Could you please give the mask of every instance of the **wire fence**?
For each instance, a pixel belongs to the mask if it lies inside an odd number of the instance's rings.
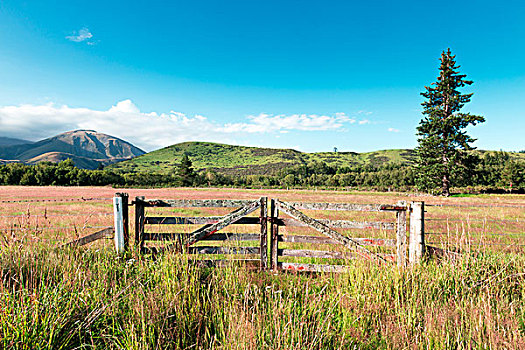
[[[525,237],[525,204],[511,202],[489,204],[471,203],[447,203],[425,204],[426,209],[425,222],[425,233],[430,236],[426,243],[432,245],[458,246],[462,244],[469,244],[475,246],[518,247],[525,246],[522,242]],[[113,213],[106,208],[101,208],[98,203],[111,203],[113,197],[77,197],[73,198],[1,199],[0,204],[6,204],[0,216],[0,234],[7,234],[17,232],[34,232],[43,236],[62,233],[63,239],[67,239],[79,232],[102,229],[112,225]],[[77,206],[57,206],[53,207],[53,203],[78,203],[83,205]],[[465,237],[476,242],[459,243],[459,237]],[[10,204],[21,204],[20,208],[17,212]],[[447,208],[464,208],[467,210],[440,210]],[[43,205],[27,206],[23,207],[24,204],[39,204]],[[503,210],[495,210],[491,212],[490,208],[498,208]],[[93,202],[93,206],[88,205]]]
[[[97,201],[101,201],[112,200],[112,197],[93,197],[89,198],[81,197],[79,198],[63,198],[59,199],[53,198],[35,199],[15,200],[0,200],[0,203],[28,203],[49,202],[80,202]]]
[[[525,208],[525,205],[517,203],[512,203],[490,204],[455,204],[443,203],[441,204],[425,204],[425,207],[471,207],[476,208],[474,207],[487,208]]]
[[[441,246],[451,250],[460,251],[477,251],[482,249],[507,251],[508,249],[521,251],[525,245],[525,204],[511,202],[486,204],[478,203],[457,203],[425,204],[426,209],[425,220],[425,235],[429,235],[426,244],[436,246]],[[457,208],[459,210],[445,210]]]
[[[0,242],[4,244],[11,242],[29,242],[49,244],[54,246],[63,244],[86,234],[92,233],[113,226],[113,211],[100,210],[99,203],[112,203],[112,197],[82,197],[71,198],[48,198],[14,199],[0,199],[0,206],[3,205],[0,217]],[[71,206],[58,205],[61,203],[74,204]]]

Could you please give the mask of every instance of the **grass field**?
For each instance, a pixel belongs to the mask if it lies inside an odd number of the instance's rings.
[[[455,264],[430,262],[404,270],[393,267],[380,267],[366,261],[352,260],[346,273],[313,275],[251,271],[237,266],[219,269],[197,268],[183,256],[169,253],[155,260],[134,255],[119,257],[114,254],[111,241],[98,241],[86,247],[71,250],[55,249],[60,244],[113,224],[111,198],[116,191],[112,188],[0,187],[1,276],[0,293],[0,348],[42,349],[46,348],[142,349],[187,348],[248,349],[325,349],[426,348],[449,349],[525,348],[525,263],[523,247],[525,243],[525,195],[485,195],[456,198],[418,197],[397,193],[212,189],[133,189],[117,191],[150,198],[221,199],[256,199],[263,196],[289,201],[370,203],[393,204],[400,200],[422,200],[427,204],[426,222],[427,242],[464,252],[462,259]],[[317,218],[393,221],[392,213],[361,213],[317,212]],[[345,234],[392,238],[393,232],[346,230]],[[221,215],[225,209],[186,209],[185,215]],[[303,227],[283,234],[302,233]],[[81,197],[95,200],[78,201]]]

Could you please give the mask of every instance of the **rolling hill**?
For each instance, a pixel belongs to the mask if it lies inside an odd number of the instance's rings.
[[[308,153],[301,152],[291,149],[279,149],[237,146],[205,142],[185,142],[154,151],[129,160],[113,164],[108,168],[124,172],[138,172],[147,171],[161,173],[171,173],[185,154],[189,156],[196,170],[208,169],[227,174],[274,174],[283,168],[303,164],[307,164],[317,161],[340,167],[347,166],[370,164],[377,165],[387,163],[410,164],[414,159],[414,154],[412,150],[404,149],[385,150],[365,153],[345,152],[330,152]]]
[[[0,147],[0,158],[5,162],[12,162],[17,161],[29,164],[33,164],[44,161],[58,162],[69,158],[72,159],[77,167],[89,169],[95,169],[101,164],[106,165],[138,156],[144,154],[142,150],[125,141],[115,137],[90,130],[77,130],[64,133],[33,143],[17,144],[5,147]]]
[[[291,149],[278,149],[238,146],[206,142],[185,142],[166,147],[137,157],[132,159],[112,164],[107,168],[122,172],[150,172],[168,174],[174,171],[184,154],[188,155],[196,170],[207,169],[230,175],[275,174],[280,170],[287,167],[310,163],[318,161],[333,166],[339,167],[372,164],[370,165],[394,164],[409,165],[414,163],[416,157],[413,149],[393,149],[362,153],[348,152],[328,152],[306,153]],[[525,153],[509,152],[511,159],[519,160],[525,162]],[[475,150],[477,154],[496,153],[494,151]]]

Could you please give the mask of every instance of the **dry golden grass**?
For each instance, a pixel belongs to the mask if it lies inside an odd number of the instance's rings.
[[[0,349],[86,348],[99,349],[188,349],[192,348],[219,349],[395,349],[521,349],[525,347],[525,262],[520,245],[523,235],[524,207],[428,207],[427,218],[427,228],[429,232],[447,230],[440,243],[453,243],[466,253],[456,264],[429,262],[403,271],[395,267],[380,267],[361,260],[350,262],[348,271],[341,274],[317,274],[313,275],[249,271],[237,266],[221,269],[197,268],[183,256],[171,253],[154,260],[130,254],[119,258],[114,254],[111,241],[95,243],[87,247],[70,250],[52,250],[60,243],[94,231],[96,226],[112,226],[112,209],[110,200],[75,202],[28,202],[4,203],[8,200],[110,198],[117,192],[129,192],[130,196],[143,195],[147,198],[228,198],[255,199],[263,195],[289,201],[373,203],[393,204],[400,200],[423,200],[429,204],[494,205],[525,204],[525,196],[485,196],[462,198],[419,197],[397,194],[300,191],[272,191],[205,189],[116,190],[109,188],[52,188],[0,187],[0,197],[2,242],[0,248]],[[365,221],[394,219],[392,214],[316,212],[316,217]],[[182,215],[218,215],[226,213],[223,209],[196,210],[183,211]],[[286,234],[310,233],[303,228],[290,229]],[[393,231],[377,231],[359,234],[393,235]],[[250,228],[233,227],[241,232]],[[485,245],[471,245],[479,240]]]

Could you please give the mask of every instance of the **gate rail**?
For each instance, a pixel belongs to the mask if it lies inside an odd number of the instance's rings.
[[[267,198],[263,197],[258,200],[165,200],[155,199],[147,200],[143,197],[136,197],[134,202],[135,208],[135,245],[140,252],[147,253],[155,253],[170,249],[174,249],[187,252],[188,254],[225,255],[259,255],[261,259],[239,259],[234,261],[253,263],[258,262],[260,269],[265,270],[267,266],[267,245],[266,224],[267,211],[266,206]],[[225,208],[240,207],[224,216],[201,216],[197,217],[177,216],[146,216],[145,208],[159,208],[161,207],[188,208]],[[158,233],[146,232],[146,225],[199,225],[203,226],[189,233],[181,232],[164,232]],[[214,241],[218,242],[233,241],[259,241],[259,247],[249,246],[237,246],[233,247],[219,246],[192,246],[199,241]],[[258,233],[217,233],[221,230],[232,224],[239,225],[256,225],[260,227]],[[176,242],[163,247],[145,247],[145,241],[174,241]],[[200,264],[209,265],[224,265],[226,261],[214,259],[215,260],[198,260]],[[260,217],[246,217],[251,213],[260,208]]]
[[[294,257],[332,259],[352,259],[359,256],[375,261],[381,264],[396,262],[400,266],[405,266],[407,249],[406,242],[406,212],[408,208],[405,202],[401,202],[396,205],[333,203],[318,203],[284,202],[271,198],[270,209],[271,234],[270,243],[270,268],[274,270],[280,269],[302,271],[340,271],[345,269],[345,265],[310,264],[287,262],[280,262],[278,257]],[[299,209],[304,210],[357,211],[377,212],[390,211],[396,211],[396,222],[381,222],[315,219],[302,213]],[[345,236],[334,230],[334,228],[374,229],[391,230],[396,230],[396,239],[372,238],[357,238]],[[338,252],[323,250],[297,249],[283,249],[279,248],[279,242],[288,243],[333,244],[342,245],[354,252]],[[279,234],[279,227],[288,227],[307,226],[324,235],[322,236],[286,235]],[[383,254],[372,252],[367,248],[371,246],[377,246],[397,249],[397,254]],[[279,210],[293,218],[279,218]]]

